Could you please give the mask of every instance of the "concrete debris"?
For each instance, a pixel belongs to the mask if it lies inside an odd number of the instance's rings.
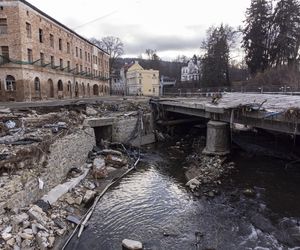
[[[89,190],[87,190],[83,198],[83,202],[85,203],[89,203],[94,197],[95,199],[95,197],[97,193],[97,192]]]
[[[226,157],[214,156],[215,157],[203,155],[193,154],[187,157],[187,161],[188,165],[185,175],[188,181],[186,184],[196,196],[201,196],[201,194],[205,195],[211,198],[215,197],[218,193],[219,195],[218,186],[222,184],[222,180],[226,175],[230,174],[233,169],[235,169],[235,164],[232,162],[226,162],[228,161]]]
[[[127,163],[126,159],[125,159],[122,157],[112,155],[108,155],[105,160],[105,163],[111,165],[111,166],[116,168],[120,168],[124,167]]]
[[[93,175],[95,179],[99,179],[107,177],[108,174],[106,168],[105,160],[103,158],[99,158],[99,157],[95,159],[94,158],[93,165]]]
[[[128,239],[124,239],[122,242],[122,246],[126,249],[131,250],[142,250],[143,248],[143,246],[141,242]]]
[[[80,224],[80,219],[73,215],[69,215],[66,219],[68,221],[77,225]]]

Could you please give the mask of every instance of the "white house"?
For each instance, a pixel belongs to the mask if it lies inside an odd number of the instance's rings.
[[[181,72],[181,82],[195,81],[199,81],[200,79],[200,62],[197,62],[197,64],[194,63],[193,60],[190,60],[187,66],[182,67]]]

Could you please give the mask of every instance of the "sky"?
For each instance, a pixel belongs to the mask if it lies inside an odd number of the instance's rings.
[[[106,36],[115,36],[120,38],[124,44],[125,56],[130,57],[145,56],[144,52],[147,49],[157,50],[157,54],[163,59],[167,60],[171,60],[175,58],[179,55],[184,55],[191,57],[195,54],[200,54],[200,49],[201,43],[205,37],[207,29],[214,24],[216,26],[222,23],[236,27],[242,24],[245,17],[245,11],[250,5],[250,0],[142,0],[74,0],[70,1],[56,0],[26,0],[57,20],[71,28],[81,35],[89,39],[93,37],[100,39]]]

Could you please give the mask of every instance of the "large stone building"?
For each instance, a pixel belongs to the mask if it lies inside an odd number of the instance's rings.
[[[135,63],[130,65],[127,71],[126,76],[126,84],[127,94],[130,95],[134,95],[155,96],[159,96],[159,71],[150,69],[151,70],[146,70],[136,61]]]
[[[105,95],[109,93],[109,58],[108,54],[72,30],[65,26],[24,0],[2,0],[0,3],[0,101],[24,101],[39,100],[53,98],[68,98],[85,97]]]

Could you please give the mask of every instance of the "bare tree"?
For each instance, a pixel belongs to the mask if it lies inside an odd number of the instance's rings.
[[[114,66],[116,62],[117,58],[121,57],[124,53],[124,45],[120,38],[112,36],[106,36],[108,37],[104,37],[100,40],[99,40],[95,38],[90,39],[91,42],[105,51],[109,54],[110,58],[109,69],[109,73],[111,74],[113,70]],[[110,92],[111,90],[111,79],[110,81]]]

